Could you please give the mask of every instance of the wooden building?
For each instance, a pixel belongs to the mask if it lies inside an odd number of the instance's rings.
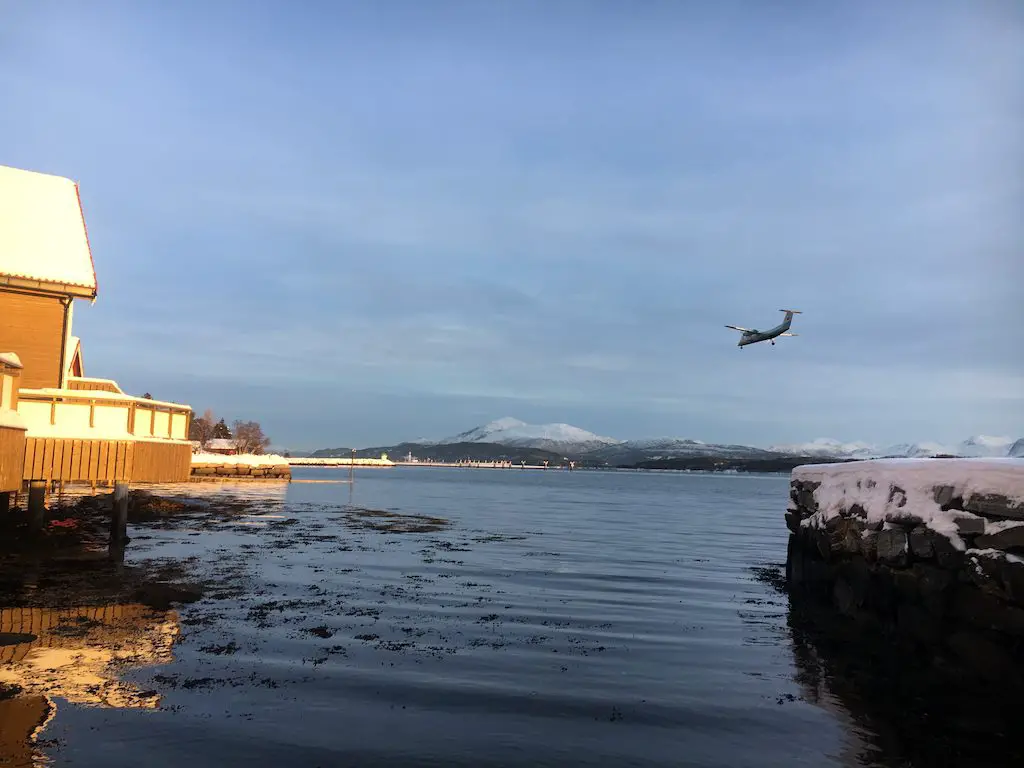
[[[62,177],[0,166],[0,357],[18,365],[0,364],[5,388],[11,391],[10,402],[5,395],[4,406],[19,418],[0,417],[0,491],[9,490],[8,463],[16,461],[15,432],[23,433],[20,481],[39,480],[104,484],[115,482],[186,482],[190,474],[191,447],[188,441],[190,406],[128,395],[114,380],[85,377],[81,340],[72,334],[74,300],[96,301],[97,280],[77,183]]]

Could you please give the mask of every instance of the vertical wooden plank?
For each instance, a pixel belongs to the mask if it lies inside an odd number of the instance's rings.
[[[89,405],[90,405],[89,418],[89,425],[91,429],[95,426],[95,414],[96,400],[90,400]]]
[[[115,482],[116,478],[116,472],[118,449],[120,444],[117,442],[111,442],[109,446],[109,451],[106,475],[110,482]]]
[[[52,438],[48,438],[43,441],[43,449],[40,473],[35,479],[40,479],[49,480],[52,474],[53,446],[54,442]]]
[[[96,440],[83,441],[83,446],[88,446],[88,451],[84,458],[87,458],[86,478],[94,485],[96,478],[97,446]]]
[[[155,413],[156,413],[155,409],[150,409],[150,420],[149,435],[154,437],[155,433]]]
[[[51,400],[50,419],[50,424],[55,426],[56,422],[56,400],[55,398]]]
[[[96,468],[96,472],[95,477],[98,481],[102,481],[106,479],[105,469],[106,465],[108,449],[108,445],[107,441],[97,441],[98,448],[97,459],[94,464]]]
[[[78,481],[81,477],[81,471],[82,451],[81,440],[75,438],[72,443],[70,467],[69,476],[72,481]]]
[[[129,405],[128,414],[128,434],[135,435],[135,424],[137,407],[137,403],[133,402]]]
[[[172,437],[172,431],[174,415],[174,410],[168,407],[168,424],[167,437],[170,438]]]
[[[137,443],[133,442],[127,443],[126,462],[126,478],[130,480],[134,480],[135,476],[134,462]]]
[[[64,440],[61,470],[61,479],[67,481],[71,481],[72,477],[72,460],[74,449],[74,440]]]

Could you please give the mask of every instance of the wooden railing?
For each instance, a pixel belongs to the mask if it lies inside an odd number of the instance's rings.
[[[26,426],[22,479],[105,484],[113,482],[183,482],[188,480],[191,464],[191,445],[187,440],[191,411],[187,406],[101,390],[21,389],[18,412]]]
[[[24,419],[31,437],[66,437],[82,439],[124,439],[161,438],[173,440],[187,440],[191,411],[187,406],[97,390],[87,391],[78,390],[22,389],[19,394],[18,410]]]

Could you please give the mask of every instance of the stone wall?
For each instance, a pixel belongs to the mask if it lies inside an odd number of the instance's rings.
[[[891,641],[913,649],[919,661],[939,674],[982,683],[1024,688],[1024,504],[1017,493],[1024,482],[1024,462],[1012,463],[908,465],[904,483],[898,462],[867,462],[814,469],[796,468],[791,479],[790,504],[784,519],[791,533],[787,558],[787,580],[790,589],[816,595],[843,615],[876,625],[877,632],[893,636]]]
[[[212,482],[234,480],[291,480],[291,470],[288,464],[256,465],[229,463],[223,464],[203,464],[193,465],[191,469],[191,481],[208,481]]]

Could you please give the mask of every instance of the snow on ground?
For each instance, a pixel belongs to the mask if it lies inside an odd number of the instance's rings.
[[[791,475],[794,481],[821,483],[814,493],[819,511],[802,523],[817,528],[857,504],[864,509],[868,523],[882,523],[912,516],[918,517],[930,528],[946,536],[961,550],[966,549],[955,522],[958,518],[971,517],[970,513],[955,510],[943,511],[935,500],[935,487],[952,485],[955,495],[967,501],[976,495],[997,494],[1008,498],[1014,506],[1024,506],[1024,459],[907,459],[873,460],[851,463],[798,466]],[[904,490],[904,495],[892,492],[894,487]]]
[[[1,362],[13,367],[22,368],[22,364],[18,355],[13,352],[0,353],[0,362]]]
[[[279,455],[273,454],[256,455],[249,454],[226,455],[210,453],[194,453],[192,457],[192,465],[223,465],[242,464],[252,466],[288,465],[287,459]]]

